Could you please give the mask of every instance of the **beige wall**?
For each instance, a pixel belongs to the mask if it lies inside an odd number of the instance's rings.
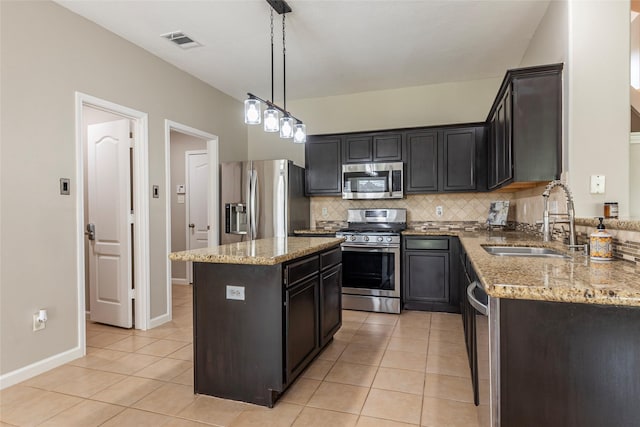
[[[569,49],[568,64],[569,116],[567,121],[569,140],[569,183],[575,196],[576,214],[582,217],[598,216],[604,202],[618,202],[622,218],[629,216],[629,136],[630,130],[629,109],[630,103],[629,94],[630,76],[629,69],[630,2],[626,0],[614,1],[573,1],[569,3]],[[590,175],[606,176],[606,191],[604,195],[590,195]]]
[[[1,150],[0,214],[2,235],[0,241],[0,373],[5,374],[77,347],[78,323],[77,254],[83,250],[76,245],[77,224],[74,192],[81,177],[76,176],[74,93],[78,91],[144,112],[149,113],[149,185],[160,184],[162,197],[149,201],[151,312],[152,318],[163,314],[166,306],[165,274],[169,249],[165,247],[164,152],[164,120],[169,119],[220,136],[220,160],[239,160],[247,157],[247,130],[242,121],[242,104],[119,37],[51,2],[1,1],[0,5],[1,25]],[[49,309],[49,321],[45,330],[32,333],[32,314],[40,308]],[[60,196],[58,190],[60,176],[71,178],[71,196]]]
[[[458,82],[328,97],[290,101],[288,107],[290,111],[306,123],[308,134],[320,134],[448,124],[485,121],[502,79],[501,75],[499,78],[462,82]],[[259,126],[251,126],[249,132],[249,155],[251,159],[272,158],[287,158],[304,167],[304,147],[280,139],[275,135],[265,133]]]
[[[198,138],[175,131],[171,131],[170,151],[171,179],[171,187],[169,192],[171,195],[171,252],[174,252],[186,250],[186,203],[178,203],[178,195],[176,192],[177,185],[186,185],[185,160],[185,152],[192,150],[206,150],[206,140]],[[172,261],[172,279],[181,279],[186,280],[186,262]]]

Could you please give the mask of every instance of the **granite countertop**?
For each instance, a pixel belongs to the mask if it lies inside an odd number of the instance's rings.
[[[487,294],[493,297],[502,298],[628,306],[640,306],[640,266],[623,260],[603,261],[592,261],[580,252],[569,252],[561,242],[545,242],[529,234],[514,232],[491,233],[486,232],[459,233],[460,240]],[[570,259],[501,256],[491,255],[482,248],[486,245],[525,246],[549,247],[571,255]]]
[[[186,261],[212,263],[258,265],[274,265],[327,249],[340,244],[345,239],[339,238],[301,237],[288,237],[284,238],[269,238],[229,244],[214,247],[171,253],[168,257],[174,261]]]

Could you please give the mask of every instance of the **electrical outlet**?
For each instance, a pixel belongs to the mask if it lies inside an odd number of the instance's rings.
[[[40,314],[36,313],[34,314],[33,315],[33,331],[38,331],[44,329],[46,326],[46,322],[40,322],[39,319],[39,315]]]
[[[322,215],[325,219],[328,215],[328,209],[326,207],[322,207]]]
[[[437,217],[442,217],[443,215],[443,207],[441,206],[436,206],[436,208],[435,213]]]
[[[605,191],[605,176],[603,175],[592,175],[591,178],[590,193],[593,194],[603,194]]]

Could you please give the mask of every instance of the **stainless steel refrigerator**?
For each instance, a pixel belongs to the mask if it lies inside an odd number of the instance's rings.
[[[221,163],[221,218],[223,218],[220,235],[221,244],[272,237],[285,237],[292,234],[295,229],[308,229],[310,220],[310,207],[309,198],[304,195],[304,168],[294,165],[290,160],[259,160],[261,161],[229,162]]]

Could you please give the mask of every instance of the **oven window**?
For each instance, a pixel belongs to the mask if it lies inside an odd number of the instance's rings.
[[[395,255],[391,253],[365,252],[355,252],[344,250],[342,254],[343,272],[343,286],[362,289],[395,290],[394,267],[394,259]]]

